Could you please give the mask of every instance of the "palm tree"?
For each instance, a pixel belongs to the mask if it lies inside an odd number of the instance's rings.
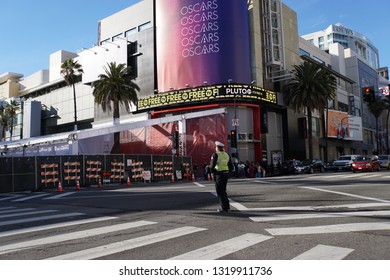
[[[325,110],[328,100],[335,98],[337,85],[336,82],[336,78],[326,68],[319,64],[316,64],[306,61],[302,64],[293,66],[292,72],[293,76],[284,89],[284,100],[287,106],[292,106],[296,112],[300,112],[306,108],[308,117],[308,129],[309,151],[309,159],[313,158],[312,122],[312,112],[316,109],[321,112]]]
[[[77,128],[77,111],[76,98],[75,83],[77,83],[79,79],[77,77],[84,73],[81,65],[72,59],[67,59],[61,66],[61,74],[64,78],[67,84],[73,88],[74,108],[74,129],[76,132]]]
[[[19,103],[15,100],[11,100],[11,101],[7,107],[5,109],[6,115],[8,116],[10,125],[10,141],[12,141],[13,133],[14,119],[20,109],[20,103]]]
[[[107,63],[107,67],[104,67],[105,74],[99,75],[99,79],[92,84],[93,90],[93,95],[95,99],[95,103],[99,104],[104,112],[113,110],[113,119],[115,124],[118,119],[119,121],[120,114],[119,105],[121,104],[125,106],[127,112],[130,112],[130,103],[136,104],[138,100],[137,91],[140,91],[139,86],[135,83],[134,83],[130,75],[132,69],[124,64],[116,64],[116,62]],[[115,153],[120,153],[120,140],[119,142],[120,133],[118,132],[114,134],[114,146],[112,152]]]
[[[377,151],[378,155],[380,153],[379,134],[379,118],[384,110],[386,109],[386,105],[384,101],[381,96],[375,96],[372,100],[367,103],[369,111],[372,113],[376,120],[376,135],[377,147]]]
[[[0,108],[0,125],[2,128],[2,140],[6,141],[5,140],[5,131],[7,126],[8,128],[9,122],[9,116],[6,111],[4,107]]]

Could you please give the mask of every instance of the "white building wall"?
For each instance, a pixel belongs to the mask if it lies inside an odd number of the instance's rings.
[[[99,22],[100,26],[99,42],[107,40],[111,40],[112,41],[115,36],[122,34],[122,37],[124,37],[124,33],[132,28],[136,28],[138,33],[138,27],[142,24],[150,21],[153,25],[153,0],[143,0],[139,2],[104,19]]]

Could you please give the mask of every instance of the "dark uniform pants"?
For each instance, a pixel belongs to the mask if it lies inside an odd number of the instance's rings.
[[[229,200],[227,194],[227,184],[229,176],[229,172],[216,172],[215,175],[215,181],[216,193],[217,193],[220,204],[223,210],[227,210],[230,209]]]

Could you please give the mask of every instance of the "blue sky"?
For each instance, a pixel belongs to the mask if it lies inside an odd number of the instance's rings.
[[[14,72],[21,73],[27,76],[42,69],[49,69],[49,55],[61,49],[78,53],[83,47],[90,47],[97,42],[98,21],[119,11],[139,1],[136,0],[69,0],[65,1],[45,0],[19,0],[17,1],[3,1],[0,11],[0,30],[1,34],[0,47],[0,75],[6,72]],[[376,46],[379,50],[381,66],[390,66],[390,30],[389,26],[390,10],[390,0],[357,1],[353,0],[283,0],[284,3],[297,12],[300,35],[324,29],[330,25],[339,22],[346,26],[367,36]]]
[[[379,52],[379,62],[381,67],[387,66],[390,67],[390,0],[372,0],[368,1],[346,0],[281,0],[297,13],[298,21],[298,34],[302,35],[325,29],[332,24],[340,23],[345,26],[364,35],[375,45]]]
[[[34,73],[40,70],[49,68],[49,55],[59,50],[64,50],[77,53],[83,48],[89,47],[97,43],[98,29],[98,21],[99,21],[139,1],[136,0],[68,0],[64,1],[50,0],[19,0],[17,1],[2,1],[0,9],[0,75],[6,72],[14,72],[24,74],[25,77]]]

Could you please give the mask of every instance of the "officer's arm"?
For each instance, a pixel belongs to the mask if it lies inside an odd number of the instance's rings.
[[[229,154],[229,159],[228,164],[229,172],[233,172],[234,168],[232,160],[230,155]]]
[[[215,171],[215,167],[217,162],[218,156],[218,154],[216,153],[214,153],[211,158],[210,166],[210,170],[213,174]]]

